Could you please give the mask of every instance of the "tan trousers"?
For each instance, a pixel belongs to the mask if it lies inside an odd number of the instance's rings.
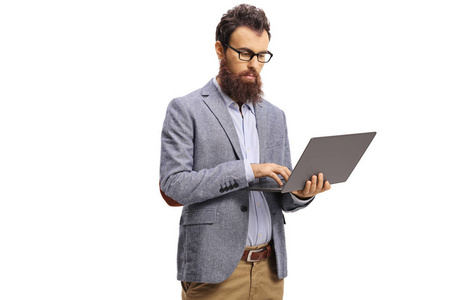
[[[230,277],[223,282],[215,284],[188,282],[182,282],[182,300],[274,300],[283,300],[284,283],[283,279],[278,279],[277,274],[275,256],[272,252],[268,258],[257,262],[249,262],[241,260],[235,270]],[[260,249],[268,244],[259,246],[245,248],[248,250]]]

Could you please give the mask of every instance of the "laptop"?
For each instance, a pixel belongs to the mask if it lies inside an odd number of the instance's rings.
[[[279,186],[276,181],[269,177],[259,178],[259,182],[249,184],[249,190],[269,192],[278,192],[285,193],[303,189],[306,183],[314,175],[320,173],[324,173],[324,182],[328,180],[332,184],[344,182],[347,180],[374,138],[377,132],[362,133],[321,137],[316,137],[311,139],[308,144],[287,181],[283,182],[283,186]]]

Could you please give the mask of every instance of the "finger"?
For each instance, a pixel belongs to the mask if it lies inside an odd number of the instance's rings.
[[[269,174],[269,177],[273,178],[278,184],[279,186],[283,186],[283,184],[281,180],[277,175],[275,172],[273,172]]]
[[[291,170],[289,168],[285,167],[284,167],[286,172],[288,176],[288,179],[291,175]]]
[[[313,175],[311,179],[311,183],[310,194],[314,194],[317,188],[317,176],[315,175]]]
[[[289,169],[286,167],[281,167],[279,171],[279,174],[282,175],[283,178],[287,181],[289,178],[291,173]]]
[[[280,165],[272,164],[270,171],[280,175],[287,181],[289,178],[290,174],[290,170],[286,167]]]
[[[329,181],[326,181],[324,185],[324,190],[330,190],[331,188],[331,183],[330,185]]]
[[[318,181],[316,190],[319,191],[321,191],[323,188],[324,181],[324,177],[323,173],[319,173],[318,176]]]
[[[311,181],[307,181],[303,190],[302,191],[303,195],[305,195],[305,196],[310,194],[311,184],[312,184]]]

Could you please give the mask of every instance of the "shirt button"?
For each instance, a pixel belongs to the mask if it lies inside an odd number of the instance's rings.
[[[244,205],[240,207],[240,210],[243,212],[247,212],[248,208],[248,207]]]

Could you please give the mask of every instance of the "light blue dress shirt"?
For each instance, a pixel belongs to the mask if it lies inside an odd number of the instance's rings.
[[[259,152],[259,141],[257,129],[255,112],[253,104],[249,103],[242,105],[241,112],[238,104],[222,91],[215,77],[213,81],[221,94],[232,120],[238,136],[241,150],[244,160],[247,180],[249,183],[255,180],[254,174],[250,164],[255,163],[260,163]],[[249,191],[249,225],[246,246],[254,246],[270,242],[272,238],[272,228],[270,211],[263,193],[259,191]],[[302,201],[293,196],[294,200],[304,204],[311,200]]]

